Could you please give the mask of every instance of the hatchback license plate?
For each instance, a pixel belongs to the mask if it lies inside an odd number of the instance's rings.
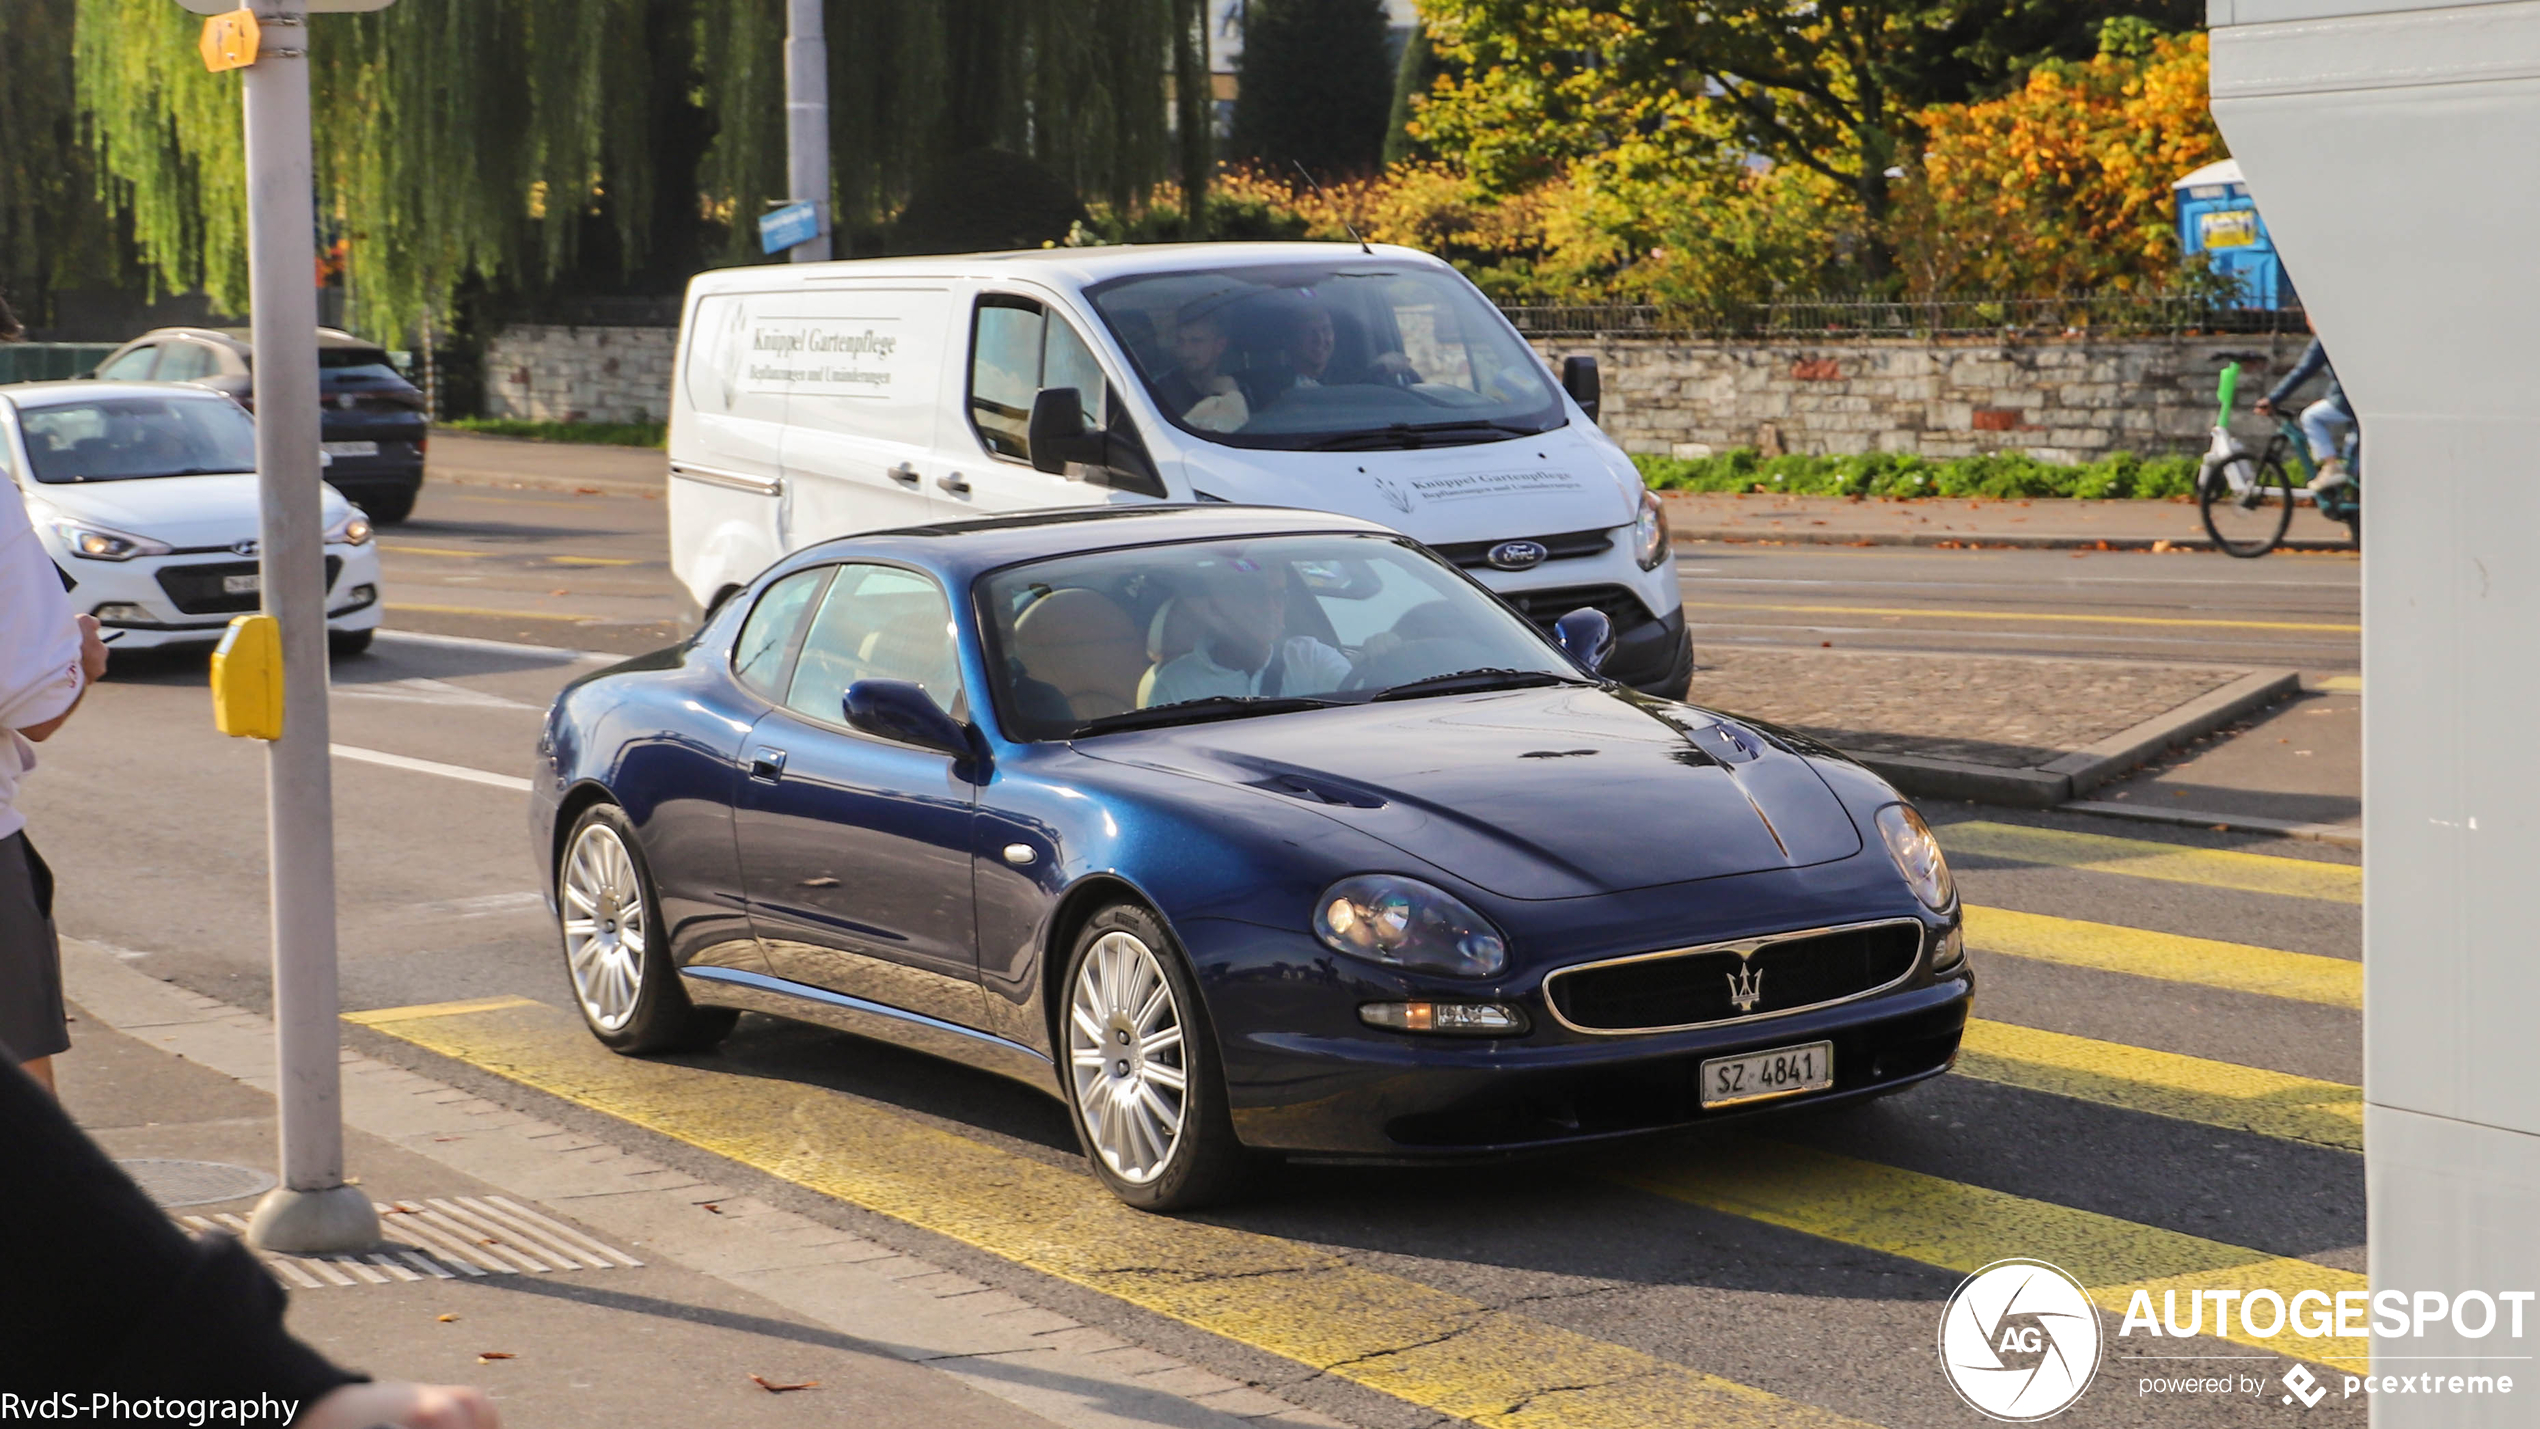
[[[354,457],[370,457],[378,454],[378,443],[374,441],[336,441],[321,443],[321,450],[331,456]]]
[[[1823,1090],[1832,1087],[1832,1043],[1823,1041],[1762,1051],[1744,1056],[1706,1060],[1700,1066],[1700,1105],[1706,1109],[1746,1102]]]
[[[223,593],[232,595],[257,594],[261,592],[261,572],[250,573],[225,575],[222,579]]]

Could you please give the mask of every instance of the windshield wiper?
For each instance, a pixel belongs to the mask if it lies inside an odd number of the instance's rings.
[[[1479,667],[1432,676],[1389,687],[1370,697],[1376,701],[1442,694],[1591,683],[1581,678],[1542,670],[1522,670],[1504,667]]]
[[[1297,711],[1340,705],[1342,701],[1300,696],[1238,696],[1214,695],[1110,714],[1086,721],[1069,732],[1069,738],[1141,728]]]
[[[1394,423],[1381,427],[1336,434],[1306,446],[1306,450],[1336,450],[1398,447],[1419,448],[1430,437],[1463,437],[1478,441],[1495,437],[1539,435],[1545,429],[1520,423],[1485,419],[1459,419],[1429,423]]]

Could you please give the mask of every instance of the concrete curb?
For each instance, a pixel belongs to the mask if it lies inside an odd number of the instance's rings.
[[[2257,833],[2360,850],[2365,846],[2361,825],[2316,823],[2273,819],[2260,816],[2210,813],[2188,810],[2136,806],[2114,801],[2074,800],[2056,806],[2063,811],[2126,819],[2142,822],[2228,831]]]
[[[1974,549],[1994,548],[2023,549],[2214,552],[2216,545],[2205,536],[2159,537],[2095,537],[1994,533],[1848,532],[1808,531],[1760,532],[1750,528],[1673,528],[1673,539],[1683,543],[1712,542],[1727,544],[1787,544]],[[2349,542],[2314,538],[2288,538],[2277,549],[2299,552],[2348,553],[2354,549]]]
[[[2005,768],[1930,757],[1887,753],[1854,753],[1855,757],[1907,794],[2034,808],[2059,807],[2134,769],[2166,749],[2181,746],[2246,714],[2297,693],[2301,684],[2298,670],[2258,670],[2170,711],[2036,768]]]

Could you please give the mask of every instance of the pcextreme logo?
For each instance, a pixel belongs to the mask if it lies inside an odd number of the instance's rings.
[[[2006,1259],[1982,1267],[1960,1284],[1945,1307],[1939,1334],[1939,1354],[1944,1374],[1957,1394],[1979,1413],[2003,1422],[2026,1423],[2052,1418],[2072,1405],[2087,1389],[2103,1355],[2102,1331],[2096,1307],[2077,1280],[2049,1263],[2026,1259]]]

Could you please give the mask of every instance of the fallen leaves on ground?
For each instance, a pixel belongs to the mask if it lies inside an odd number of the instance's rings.
[[[497,1361],[515,1359],[519,1357],[511,1352],[489,1351],[480,1353],[477,1357],[478,1363],[482,1364]]]
[[[771,1393],[784,1393],[821,1387],[819,1381],[806,1381],[794,1383],[773,1382],[753,1372],[748,1377],[761,1388]]]

